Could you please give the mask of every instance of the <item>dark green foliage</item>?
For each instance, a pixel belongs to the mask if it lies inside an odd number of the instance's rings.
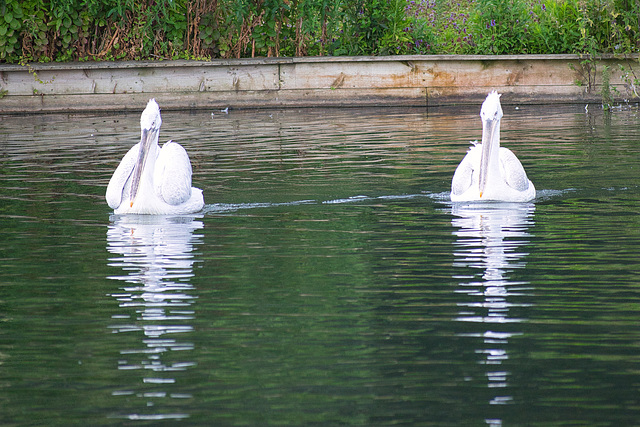
[[[519,0],[480,0],[472,20],[473,33],[478,35],[475,39],[479,53],[486,54],[527,54],[527,43],[530,36],[532,20],[525,3]]]
[[[266,56],[433,54],[604,53],[631,53],[640,50],[640,0],[222,0],[0,0],[0,61],[11,63],[34,61],[179,59],[197,59]]]

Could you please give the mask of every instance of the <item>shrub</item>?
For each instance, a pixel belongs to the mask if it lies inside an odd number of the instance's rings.
[[[640,3],[636,0],[153,0],[0,0],[0,62],[91,60],[121,60],[274,56],[339,55],[444,54],[591,53],[630,53],[640,51]]]

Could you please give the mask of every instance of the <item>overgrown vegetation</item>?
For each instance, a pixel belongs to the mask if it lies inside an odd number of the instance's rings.
[[[23,63],[31,61],[58,61],[231,58],[264,56],[347,55],[581,53],[631,53],[640,51],[640,0],[152,0],[0,0],[0,62]]]

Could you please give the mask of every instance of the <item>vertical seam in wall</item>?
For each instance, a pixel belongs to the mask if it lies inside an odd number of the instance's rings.
[[[428,86],[425,86],[425,107],[429,108],[429,90]]]
[[[281,65],[279,62],[277,65],[278,69],[277,76],[278,81],[277,84],[277,90],[280,91],[281,89],[281,81],[282,83],[281,76]]]

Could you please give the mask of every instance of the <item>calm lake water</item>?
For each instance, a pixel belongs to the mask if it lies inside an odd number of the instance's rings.
[[[447,198],[453,170],[480,132],[479,107],[451,109],[397,109],[295,110],[164,113],[161,141],[173,139],[185,145],[194,166],[194,185],[203,189],[206,207],[199,215],[175,217],[113,216],[103,198],[107,182],[123,155],[139,139],[139,114],[0,116],[0,425],[361,425],[505,426],[632,425],[640,420],[640,115],[636,105],[606,116],[598,107],[504,106],[502,143],[518,155],[539,192],[533,203],[452,205]]]

